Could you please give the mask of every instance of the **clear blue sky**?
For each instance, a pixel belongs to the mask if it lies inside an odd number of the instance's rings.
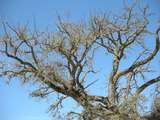
[[[57,13],[61,15],[68,16],[70,16],[70,19],[77,20],[84,19],[86,20],[89,15],[95,12],[104,11],[116,13],[119,13],[122,7],[122,0],[0,0],[0,20],[6,20],[11,24],[16,25],[16,24],[29,22],[30,23],[36,22],[36,23],[38,27],[43,29],[52,25],[54,26],[55,20]],[[10,86],[6,86],[3,82],[0,82],[0,107],[1,105],[0,114],[0,120],[49,120],[50,116],[46,113],[49,101],[47,102],[37,100],[39,99],[34,99],[28,96],[29,90],[30,92],[30,87],[21,87],[19,83],[16,80],[12,82]],[[160,6],[159,8],[160,3],[159,0],[143,0],[144,2],[149,4],[151,8],[151,11],[157,13],[159,18],[160,18]],[[153,16],[152,21],[152,22],[156,22],[154,17]],[[154,25],[150,27],[155,27]],[[67,102],[70,103],[72,102]]]

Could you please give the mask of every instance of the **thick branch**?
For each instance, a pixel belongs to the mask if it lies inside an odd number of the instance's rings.
[[[160,82],[160,76],[159,76],[155,78],[151,80],[150,80],[139,87],[136,92],[136,96],[137,96],[141,93],[148,87],[153,84],[158,83],[156,82]]]

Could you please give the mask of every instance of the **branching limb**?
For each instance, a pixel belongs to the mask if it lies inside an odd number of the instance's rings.
[[[140,67],[140,66],[145,64],[149,62],[155,57],[158,52],[160,47],[160,43],[159,34],[158,34],[160,30],[160,28],[158,28],[156,32],[156,43],[154,44],[156,44],[154,49],[152,53],[145,59],[137,62],[135,63],[131,66],[125,70],[121,72],[119,72],[117,76],[120,77],[134,70],[135,68]]]

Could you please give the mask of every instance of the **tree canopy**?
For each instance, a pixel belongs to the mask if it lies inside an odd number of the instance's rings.
[[[0,74],[3,78],[5,76],[9,80],[16,78],[25,84],[30,82],[39,86],[39,88],[31,93],[31,96],[44,98],[50,95],[60,94],[57,100],[51,107],[52,110],[59,109],[63,100],[67,98],[71,98],[77,102],[83,109],[80,114],[73,111],[68,114],[68,119],[75,119],[70,117],[76,117],[77,119],[92,120],[96,119],[109,120],[129,120],[150,119],[146,117],[143,117],[139,114],[138,107],[141,106],[145,94],[140,94],[150,86],[159,82],[160,78],[159,73],[155,78],[146,79],[146,76],[152,72],[152,62],[158,54],[160,47],[160,40],[159,35],[160,27],[158,26],[154,33],[148,27],[150,21],[149,18],[150,14],[147,7],[137,9],[134,4],[129,7],[126,6],[122,15],[108,15],[105,13],[90,16],[88,23],[82,21],[77,23],[77,22],[66,21],[61,17],[58,16],[58,21],[57,28],[54,32],[40,31],[31,29],[26,25],[15,27],[6,22],[3,23],[4,33],[1,37],[0,42],[0,51],[2,59],[0,61],[1,63]],[[88,83],[89,76],[96,76],[97,72],[102,72],[96,70],[94,64],[96,61],[95,57],[101,48],[105,56],[109,56],[112,61],[112,66],[109,76],[107,73],[106,75],[106,89],[101,89],[105,91],[106,95],[93,95],[88,92],[88,88],[94,84],[97,84],[95,79],[89,81]],[[148,39],[146,36],[151,36],[155,38],[153,42],[154,46],[151,51],[151,49],[147,47]],[[130,57],[131,51],[135,53],[130,61],[129,65],[125,66],[124,62],[129,61]],[[159,104],[153,111],[158,111],[156,120],[159,118]],[[99,56],[98,61],[103,61],[103,57]],[[106,60],[106,67],[108,63]]]

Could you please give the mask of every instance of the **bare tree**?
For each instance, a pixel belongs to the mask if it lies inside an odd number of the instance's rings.
[[[59,108],[63,100],[69,97],[75,100],[83,109],[81,113],[76,113],[73,111],[68,115],[75,114],[79,119],[90,120],[96,119],[103,120],[135,120],[142,119],[137,108],[142,97],[141,93],[150,86],[160,81],[160,75],[152,79],[146,80],[146,73],[148,74],[153,71],[150,66],[160,47],[160,43],[159,34],[160,28],[159,26],[155,32],[150,32],[148,28],[149,20],[148,18],[150,15],[147,7],[138,11],[134,9],[135,5],[125,8],[124,14],[117,16],[106,16],[106,14],[91,16],[89,22],[86,24],[82,22],[78,23],[64,21],[61,17],[58,17],[57,31],[53,32],[40,32],[37,30],[30,30],[26,25],[18,27],[14,27],[7,23],[3,23],[4,34],[1,38],[0,45],[1,45],[0,49],[2,59],[1,60],[1,76],[6,76],[9,80],[16,77],[24,83],[32,82],[33,83],[39,85],[39,89],[32,92],[31,95],[37,97],[46,97],[51,94],[60,93],[59,99],[54,103],[50,108],[55,110]],[[87,90],[87,88],[94,84],[95,81],[87,85],[87,77],[89,74],[94,75],[95,71],[92,63],[94,63],[94,55],[98,52],[99,48],[104,50],[106,55],[110,54],[112,61],[112,69],[108,79],[106,79],[106,96],[91,95]],[[138,55],[135,55],[134,59],[128,67],[121,67],[122,63],[127,60],[130,51],[134,50],[136,47]],[[144,37],[149,35],[155,37],[154,46],[153,50],[148,49],[145,44],[149,40]],[[138,80],[140,76],[142,80]],[[141,81],[141,85],[137,83]],[[122,81],[123,85],[119,83]]]

